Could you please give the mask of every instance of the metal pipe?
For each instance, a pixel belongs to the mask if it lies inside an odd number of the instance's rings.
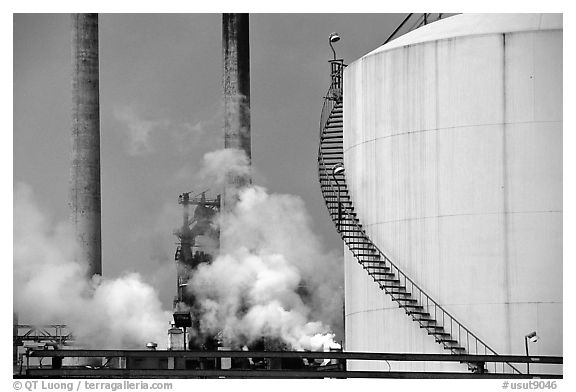
[[[73,65],[72,86],[72,142],[70,188],[70,197],[71,217],[74,229],[77,248],[75,257],[77,261],[88,266],[87,273],[89,277],[102,274],[101,251],[101,202],[100,169],[100,134],[99,111],[99,62],[98,39],[98,14],[72,14],[72,61]]]
[[[237,149],[243,152],[250,163],[251,157],[250,112],[250,73],[249,40],[249,14],[222,14],[223,81],[224,99],[224,121],[225,149]],[[226,177],[223,202],[223,209],[229,211],[236,202],[239,190],[252,182],[250,174],[240,175],[236,173],[229,173]]]
[[[404,25],[411,17],[413,14],[414,13],[409,13],[408,15],[394,31],[385,41],[383,44],[385,44],[389,42],[394,36]]]
[[[529,360],[529,355],[528,340],[528,336],[525,336],[525,346],[526,356]],[[527,367],[527,373],[529,376],[530,372],[530,363],[528,362],[526,363]]]

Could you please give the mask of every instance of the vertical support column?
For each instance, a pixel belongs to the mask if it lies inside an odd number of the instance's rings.
[[[245,154],[249,163],[251,159],[250,110],[250,68],[249,45],[249,14],[223,14],[222,19],[223,78],[224,100],[224,119],[225,149],[238,149]],[[251,183],[251,174],[243,175],[229,173],[227,177],[224,192],[223,211],[231,211],[238,197],[238,191]]]
[[[99,62],[98,39],[98,14],[72,14],[72,61],[73,65],[72,90],[72,140],[70,188],[70,199],[71,215],[75,233],[76,247],[76,261],[88,265],[88,276],[101,275],[101,214],[100,167],[100,134],[99,111]]]

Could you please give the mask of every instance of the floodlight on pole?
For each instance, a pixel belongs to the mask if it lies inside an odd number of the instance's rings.
[[[186,328],[188,328],[192,326],[191,314],[187,311],[176,311],[173,315],[175,327],[179,328],[183,328],[184,336],[184,350],[186,350]]]
[[[332,50],[333,54],[333,59],[336,60],[336,55],[335,50],[332,44],[339,41],[340,39],[340,37],[338,33],[334,32],[330,34],[329,39],[329,44]]]
[[[538,341],[539,337],[537,335],[535,331],[534,331],[526,335],[525,336],[525,346],[526,356],[527,356],[529,361],[530,361],[529,356],[528,340],[529,341],[534,342],[534,343]],[[531,362],[527,362],[527,374],[530,374],[530,363]]]

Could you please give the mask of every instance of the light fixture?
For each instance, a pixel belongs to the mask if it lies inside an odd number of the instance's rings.
[[[173,315],[175,326],[179,328],[182,327],[191,327],[192,324],[190,312],[184,311],[175,311]]]
[[[345,171],[344,166],[342,163],[338,163],[334,165],[332,169],[332,172],[334,176],[339,174]]]
[[[528,345],[528,341],[534,342],[534,343],[538,341],[539,337],[537,335],[535,331],[534,331],[526,335],[525,336],[525,344],[526,356],[528,357],[527,368],[527,374],[530,374],[530,362]]]
[[[539,338],[536,333],[535,331],[534,331],[527,335],[526,334],[526,338],[530,340],[532,342],[537,342]]]
[[[338,33],[334,32],[332,32],[329,37],[329,44],[333,52],[333,60],[336,60],[336,55],[335,50],[332,44],[335,42],[338,42],[340,39],[340,37]]]

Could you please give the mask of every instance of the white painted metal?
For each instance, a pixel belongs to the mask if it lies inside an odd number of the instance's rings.
[[[493,15],[458,15],[418,29],[372,52],[349,65],[344,73],[344,150],[346,179],[358,216],[373,241],[414,280],[453,315],[500,354],[524,354],[524,335],[535,330],[542,339],[529,347],[533,355],[562,355],[562,16],[547,14]],[[444,352],[440,346],[392,303],[346,250],[346,351]],[[437,366],[414,364],[411,369],[433,369]],[[362,364],[350,364],[351,368],[367,368]],[[530,367],[533,372],[549,368]]]

